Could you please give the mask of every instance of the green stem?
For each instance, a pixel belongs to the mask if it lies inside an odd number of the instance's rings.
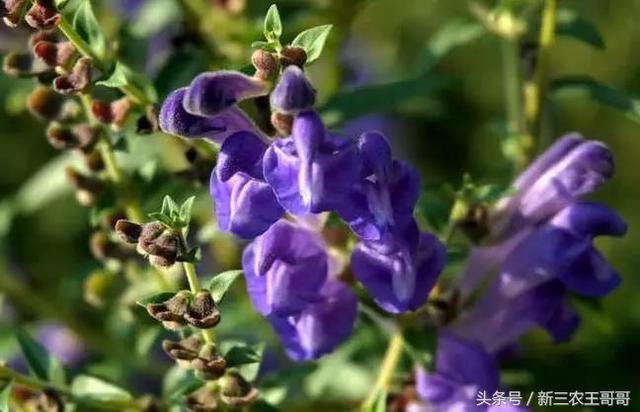
[[[194,294],[201,290],[201,287],[194,264],[190,262],[183,262],[183,266],[190,290]],[[213,343],[215,337],[212,329],[203,329],[201,330],[204,340],[208,343]]]
[[[381,391],[388,391],[392,380],[399,362],[402,356],[403,346],[403,341],[401,329],[399,327],[390,340],[383,360],[381,366],[379,374],[375,384],[361,408],[365,410],[373,404],[377,395]]]

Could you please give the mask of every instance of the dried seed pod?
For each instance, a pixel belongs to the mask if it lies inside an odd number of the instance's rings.
[[[25,20],[30,27],[41,30],[46,30],[54,28],[60,23],[61,17],[60,13],[56,9],[54,0],[36,0],[25,16]]]
[[[83,57],[78,60],[74,66],[71,73],[67,75],[61,75],[54,79],[53,86],[57,92],[67,95],[79,93],[87,93],[91,85],[91,80],[92,64],[90,58]]]
[[[143,230],[141,226],[136,223],[127,220],[121,219],[115,223],[115,230],[116,232],[122,240],[128,243],[137,243],[140,236]]]
[[[199,353],[202,348],[204,342],[202,340],[199,335],[195,334],[178,342],[167,340],[162,341],[162,346],[165,352],[174,360],[183,360],[190,361],[198,357]]]
[[[111,259],[124,260],[133,256],[131,250],[124,248],[122,244],[111,241],[107,234],[101,231],[98,231],[93,234],[90,239],[90,249],[94,257],[101,260],[106,259]]]
[[[284,136],[288,136],[291,132],[293,121],[293,115],[276,112],[271,113],[271,123],[278,133],[279,135]]]
[[[102,123],[111,125],[117,128],[121,128],[126,121],[133,105],[127,97],[124,97],[109,103],[97,100],[93,102],[92,109],[93,115]]]
[[[214,344],[205,344],[200,351],[199,356],[191,361],[191,366],[196,370],[198,375],[203,379],[208,380],[216,380],[223,376],[226,370],[227,364],[224,358],[218,354],[217,350]]]
[[[49,120],[59,119],[65,103],[65,98],[56,93],[50,88],[43,86],[38,86],[29,96],[27,102],[27,106],[33,115],[42,119]]]
[[[277,75],[279,71],[279,63],[275,56],[271,53],[264,50],[259,49],[253,52],[251,59],[253,65],[256,69],[256,73],[253,76],[259,79],[265,81],[273,80]]]
[[[171,322],[179,324],[183,323],[183,317],[187,310],[189,302],[191,298],[191,293],[187,291],[179,291],[170,299],[162,303],[156,304],[148,304],[146,308],[149,314],[154,318],[163,322]]]
[[[123,210],[119,209],[113,209],[103,214],[101,221],[102,226],[107,229],[115,231],[115,227],[118,221],[121,220],[126,219],[126,214]],[[131,243],[137,243],[135,241]]]
[[[29,0],[4,0],[0,5],[0,9],[2,12],[3,20],[6,25],[13,28],[17,26],[21,19],[26,6]]]
[[[78,148],[84,151],[91,151],[99,139],[101,130],[99,127],[93,126],[87,123],[83,123],[73,127],[72,131],[77,139],[78,144]]]
[[[187,322],[196,328],[205,329],[211,328],[217,325],[220,321],[220,313],[217,306],[208,290],[200,290],[195,295],[187,312],[184,317]]]
[[[49,71],[49,67],[40,60],[35,60],[31,54],[23,53],[8,53],[3,60],[3,70],[6,75],[17,77],[28,77],[40,75]]]
[[[76,50],[71,42],[65,42],[55,43],[50,41],[42,40],[35,44],[33,48],[34,55],[50,67],[54,68],[59,66],[65,68],[68,66],[72,59],[76,54]]]
[[[189,412],[214,412],[219,410],[217,395],[213,390],[206,385],[205,385],[188,395],[186,401],[186,407]]]
[[[54,43],[58,43],[60,41],[60,37],[55,29],[51,30],[42,30],[32,33],[29,39],[29,44],[32,49],[36,44],[42,41]]]
[[[60,124],[56,122],[53,122],[48,125],[46,133],[47,139],[51,146],[58,150],[67,150],[77,148],[78,144],[76,136],[72,132],[69,128],[65,127]]]
[[[234,371],[229,371],[221,381],[221,391],[220,396],[222,401],[226,404],[235,407],[240,408],[248,406],[256,400],[258,396],[258,390],[249,383],[238,373]]]
[[[76,198],[81,205],[88,207],[94,205],[97,199],[97,197],[103,189],[103,184],[99,179],[89,176],[83,175],[72,167],[69,167],[65,169],[67,179],[74,188],[76,188]]]
[[[303,48],[292,46],[285,46],[280,53],[280,61],[283,67],[286,67],[292,64],[302,68],[306,62],[307,56],[305,51]]]

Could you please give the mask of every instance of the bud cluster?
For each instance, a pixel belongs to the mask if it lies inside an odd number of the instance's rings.
[[[162,322],[165,327],[169,329],[176,330],[187,324],[199,329],[209,329],[215,327],[220,321],[220,313],[216,304],[208,290],[200,290],[194,294],[186,290],[178,292],[171,298],[164,302],[147,304],[146,308],[149,314],[156,319]]]

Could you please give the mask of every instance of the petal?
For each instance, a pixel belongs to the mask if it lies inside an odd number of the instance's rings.
[[[304,163],[312,162],[316,153],[324,142],[326,131],[321,119],[315,111],[306,111],[295,116],[292,127],[291,136],[294,142],[298,157]]]
[[[381,133],[377,131],[370,131],[362,134],[358,140],[358,148],[363,159],[363,172],[366,177],[373,174],[383,177],[391,166],[392,160],[391,148],[386,137]]]
[[[300,111],[305,110],[313,106],[315,102],[315,95],[316,93],[311,84],[306,77],[302,69],[295,65],[290,65],[284,71],[278,83],[272,92],[270,100],[273,108],[282,113],[294,114]]]
[[[237,132],[227,138],[221,147],[216,166],[217,176],[221,181],[226,181],[238,172],[243,172],[253,176],[262,180],[262,158],[268,146],[256,135],[249,132]]]
[[[191,83],[187,89],[183,100],[184,108],[188,113],[201,116],[213,116],[231,107],[242,100],[267,94],[267,85],[263,82],[254,78],[238,72],[232,71],[218,71],[199,74]]]
[[[627,229],[627,225],[620,215],[611,209],[598,203],[580,202],[571,205],[561,211],[551,220],[550,224],[556,227],[563,228],[579,236],[586,237],[593,237],[602,235],[619,236],[625,236]]]
[[[225,111],[213,117],[205,117],[193,115],[184,110],[182,102],[187,88],[182,88],[174,91],[164,101],[160,111],[159,118],[160,129],[167,133],[190,138],[207,138],[219,143],[223,142],[229,135],[241,130],[250,131],[255,131],[255,127],[240,110],[234,108]]]

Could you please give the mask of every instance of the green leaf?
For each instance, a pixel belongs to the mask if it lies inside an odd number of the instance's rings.
[[[247,364],[258,363],[261,361],[264,345],[257,345],[251,346],[243,344],[241,345],[233,346],[225,353],[224,357],[227,363],[227,367],[236,367]]]
[[[214,276],[207,287],[210,291],[215,302],[218,304],[223,300],[224,296],[230,287],[243,272],[242,270],[232,270],[223,272]]]
[[[272,4],[268,10],[264,22],[264,34],[265,38],[271,42],[278,40],[282,34],[282,24],[278,9],[276,5]]]
[[[13,387],[13,381],[9,381],[5,386],[0,392],[0,411],[8,412],[10,411],[9,406],[9,402],[11,395]]]
[[[407,327],[402,329],[403,340],[403,344],[405,351],[412,359],[416,363],[426,369],[430,369],[435,351],[437,340],[437,336],[433,329],[429,329],[422,327]]]
[[[310,64],[319,58],[321,54],[329,34],[333,26],[329,24],[327,25],[317,26],[306,30],[298,34],[291,44],[293,46],[300,47],[305,50],[307,57],[306,64]]]
[[[605,41],[595,26],[590,22],[580,17],[575,11],[568,9],[563,9],[558,12],[558,18],[556,26],[556,32],[558,35],[571,37],[599,49],[606,49]]]
[[[160,222],[166,226],[170,228],[173,228],[174,224],[173,220],[171,218],[164,214],[160,212],[153,212],[148,214],[148,215],[151,219],[156,220]]]
[[[163,199],[162,207],[160,212],[168,216],[173,217],[173,215],[177,215],[179,212],[179,208],[178,204],[174,201],[172,197],[168,195],[165,195]]]
[[[191,196],[185,200],[182,204],[179,209],[179,218],[182,223],[186,226],[188,226],[190,222],[191,218],[191,213],[194,201],[195,201],[195,196]]]
[[[322,109],[323,114],[326,118],[327,122],[332,126],[369,113],[378,113],[391,112],[411,98],[424,97],[450,84],[452,79],[443,75],[430,75],[417,77],[385,84],[371,85],[340,93],[329,99]]]
[[[97,378],[86,375],[79,375],[72,382],[70,390],[73,397],[81,401],[115,402],[125,402],[133,399],[131,395],[126,390]]]
[[[169,402],[179,402],[183,396],[197,389],[202,386],[204,382],[200,379],[196,378],[192,370],[182,368],[176,365],[169,370],[165,375],[163,383],[163,392],[164,398],[169,400]]]
[[[100,28],[100,24],[97,20],[91,4],[91,0],[83,0],[76,11],[73,20],[73,26],[83,40],[87,42],[95,55],[99,58],[104,58],[106,51],[106,41]]]
[[[260,41],[256,41],[252,43],[251,44],[251,48],[258,49],[260,49],[271,52],[276,52],[277,50],[276,46],[275,44],[271,42]]]
[[[486,28],[481,24],[474,21],[454,20],[447,23],[443,28],[439,30],[431,37],[427,47],[420,58],[421,66],[423,71],[433,66],[437,61],[441,59],[453,49],[471,42],[479,38],[487,32]]]
[[[131,85],[135,86],[143,90],[146,97],[153,101],[157,101],[157,93],[151,83],[144,77],[130,68],[125,64],[117,60],[114,70],[107,79],[96,82],[96,85],[99,85],[112,88],[120,88]]]
[[[551,90],[557,93],[570,91],[572,90],[586,93],[595,101],[618,110],[625,114],[628,118],[640,123],[640,100],[629,96],[622,92],[612,87],[602,83],[588,76],[577,75],[575,76],[569,76],[558,79],[552,82],[551,86]]]
[[[135,302],[140,306],[145,307],[150,304],[157,304],[162,303],[172,298],[175,294],[175,292],[163,292],[155,294],[141,299]]]
[[[64,385],[66,380],[65,376],[65,372],[59,361],[50,355],[45,348],[36,341],[23,329],[19,328],[16,332],[16,337],[21,350],[25,357],[32,373],[40,379],[53,382],[60,385]]]

